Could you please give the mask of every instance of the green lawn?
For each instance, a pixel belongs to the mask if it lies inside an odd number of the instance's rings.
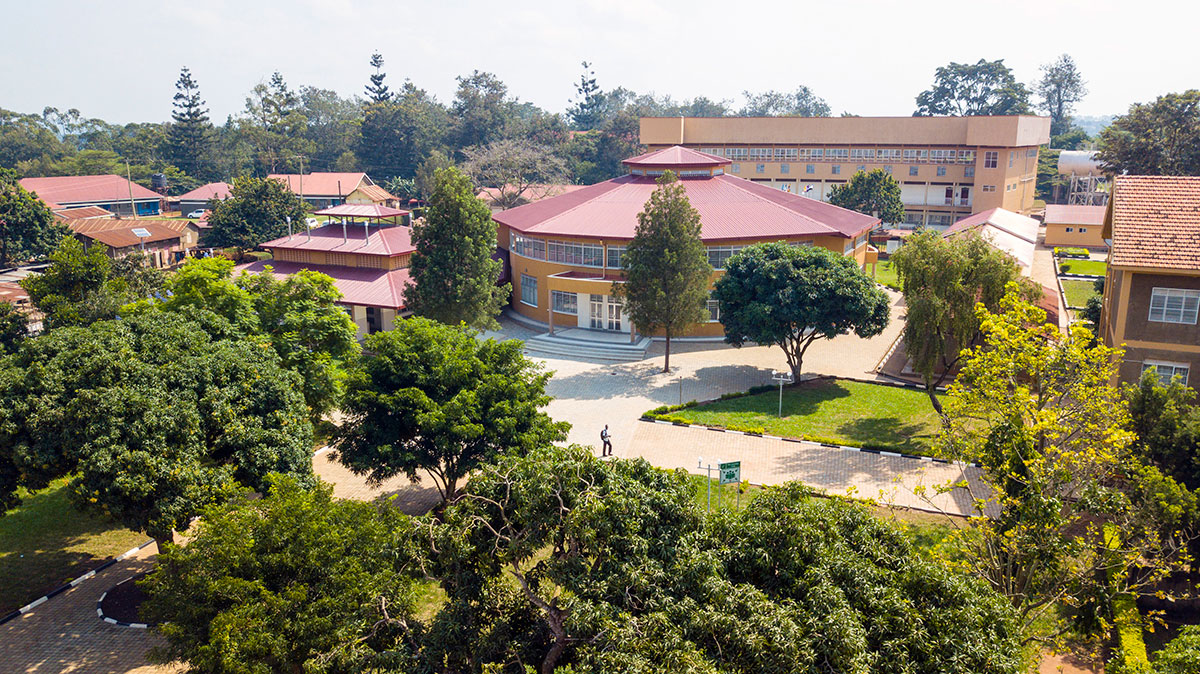
[[[1106,272],[1106,263],[1102,261],[1092,260],[1064,259],[1060,259],[1059,266],[1059,270],[1063,273],[1086,274],[1100,276],[1104,276]]]
[[[1098,296],[1094,286],[1094,281],[1088,280],[1065,279],[1061,281],[1066,301],[1068,307],[1082,308],[1086,306],[1088,299],[1093,296]]]
[[[148,536],[127,530],[99,515],[77,511],[69,503],[65,479],[54,482],[49,488],[31,495],[25,493],[22,505],[0,518],[0,614],[16,609],[97,566],[106,560],[146,541]]]
[[[901,288],[897,273],[893,263],[889,260],[878,261],[875,270],[875,280],[879,283],[885,286],[893,289],[899,291]]]
[[[711,403],[672,412],[670,416],[683,418],[693,423],[747,428],[762,427],[767,434],[868,446],[884,446],[909,453],[930,454],[930,441],[939,430],[940,422],[925,393],[918,390],[849,381],[821,380],[783,389],[783,419],[777,416],[778,392],[774,391]]]

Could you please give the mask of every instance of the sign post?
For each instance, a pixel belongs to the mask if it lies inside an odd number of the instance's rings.
[[[791,372],[777,371],[772,371],[772,379],[779,383],[779,393],[778,416],[782,418],[782,389],[785,384],[789,385],[793,383],[793,378]]]
[[[720,495],[723,490],[723,486],[727,484],[739,484],[741,480],[740,473],[740,461],[735,461],[731,462],[718,463],[719,483],[721,488],[718,494],[718,503],[720,503]],[[740,495],[738,501],[740,506]]]

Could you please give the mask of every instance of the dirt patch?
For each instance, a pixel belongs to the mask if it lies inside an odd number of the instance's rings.
[[[131,623],[146,623],[139,617],[139,609],[142,603],[147,597],[137,582],[143,578],[145,574],[139,574],[117,584],[105,594],[100,607],[105,617],[122,622]]]

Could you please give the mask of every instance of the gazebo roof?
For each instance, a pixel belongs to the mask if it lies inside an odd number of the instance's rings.
[[[622,163],[627,166],[642,168],[709,168],[728,165],[732,162],[725,158],[678,146],[674,146],[649,152],[641,155],[623,160]]]
[[[316,211],[314,215],[319,215],[374,219],[390,218],[408,215],[410,211],[388,207],[377,204],[342,204]]]

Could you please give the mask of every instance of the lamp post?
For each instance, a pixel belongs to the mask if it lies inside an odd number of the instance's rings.
[[[772,371],[772,380],[779,384],[779,395],[778,416],[782,418],[782,389],[784,385],[793,383],[793,377],[790,372],[778,371]]]

